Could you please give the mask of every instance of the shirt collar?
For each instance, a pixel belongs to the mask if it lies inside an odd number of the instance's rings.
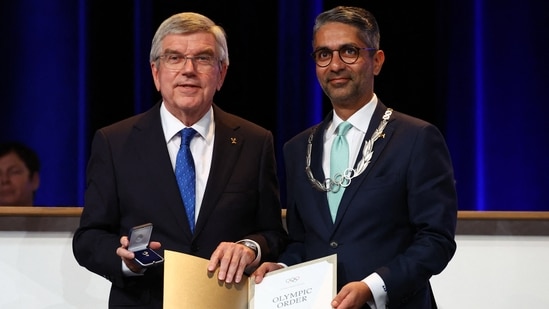
[[[352,115],[347,121],[351,123],[353,127],[365,134],[367,131],[369,124],[374,112],[377,105],[378,99],[375,93],[374,93],[371,100],[361,108]],[[333,111],[333,117],[331,125],[328,127],[326,136],[330,136],[335,134],[336,127],[344,121]]]
[[[167,110],[163,102],[160,108],[160,116],[165,138],[167,143],[175,136],[177,136],[182,129],[186,127],[186,126]],[[213,109],[214,108],[210,107],[209,111],[196,123],[192,126],[198,133],[201,136],[208,140],[213,136]]]

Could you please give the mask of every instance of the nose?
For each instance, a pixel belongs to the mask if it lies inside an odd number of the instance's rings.
[[[183,64],[183,70],[186,71],[191,70],[193,71],[195,70],[194,57],[186,56],[184,61]],[[189,62],[190,64],[190,70],[189,68]]]
[[[344,63],[340,56],[339,51],[335,50],[333,51],[332,52],[332,57],[331,61],[329,65],[332,69],[338,69],[342,67],[346,66],[346,65],[345,61]],[[337,52],[337,56],[336,54]]]

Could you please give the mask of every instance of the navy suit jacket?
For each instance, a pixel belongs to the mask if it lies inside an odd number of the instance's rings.
[[[127,235],[131,227],[149,222],[154,224],[151,240],[162,242],[161,256],[166,249],[190,254],[208,259],[221,241],[233,242],[245,238],[253,239],[261,245],[262,260],[275,260],[286,244],[287,236],[282,224],[278,182],[272,132],[243,119],[225,112],[214,105],[215,139],[210,173],[194,234],[191,234],[183,204],[170,160],[161,124],[159,103],[148,111],[98,130],[94,136],[87,171],[87,184],[84,207],[79,226],[73,237],[73,251],[78,263],[91,271],[112,281],[109,303],[110,308],[130,306],[134,308],[162,308],[163,269],[162,265],[148,269],[143,276],[127,277],[122,274],[122,261],[115,253],[122,235]]]
[[[331,218],[326,193],[313,188],[305,172],[307,145],[312,129],[308,129],[288,141],[284,146],[287,187],[287,224],[290,237],[290,244],[279,260],[290,265],[337,253],[338,265],[338,290],[347,283],[361,280],[376,271],[384,281],[388,294],[389,308],[436,308],[429,282],[430,277],[441,272],[456,252],[456,244],[454,239],[457,216],[457,201],[454,176],[450,156],[442,135],[436,127],[424,121],[394,111],[384,131],[384,136],[375,142],[371,161],[365,171],[353,180],[344,192],[334,223]],[[316,179],[322,182],[325,177],[322,168],[323,136],[332,118],[332,113],[315,128],[310,166]],[[369,140],[387,108],[379,101],[365,138]]]

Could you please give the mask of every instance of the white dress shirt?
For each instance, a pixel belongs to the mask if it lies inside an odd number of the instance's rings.
[[[215,124],[213,120],[213,109],[212,108],[196,123],[191,126],[197,131],[197,135],[191,140],[190,147],[195,166],[196,180],[196,190],[195,223],[199,214],[209,174],[211,163],[215,133]],[[180,131],[185,127],[182,122],[169,112],[162,103],[160,110],[161,121],[172,166],[175,172],[176,159],[181,143]]]
[[[377,96],[374,94],[370,102],[352,115],[347,121],[352,124],[352,127],[345,136],[349,145],[349,161],[352,168],[355,164],[360,151],[362,151],[361,146],[367,131],[378,101]],[[373,295],[374,302],[369,301],[368,304],[372,309],[382,308],[386,308],[387,294],[385,284],[381,277],[377,273],[373,273],[362,280],[370,289]],[[332,122],[327,128],[324,136],[323,151],[323,169],[325,175],[330,175],[330,156],[332,144],[336,136],[335,131],[338,125],[344,121],[334,112]]]

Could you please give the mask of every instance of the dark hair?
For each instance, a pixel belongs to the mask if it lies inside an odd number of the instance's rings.
[[[27,146],[19,142],[6,142],[0,144],[0,158],[12,152],[19,156],[29,170],[31,176],[40,171],[40,162],[39,158],[37,154],[34,150]]]
[[[380,48],[380,31],[376,19],[372,13],[360,7],[342,6],[338,6],[334,8],[319,14],[316,19],[313,29],[313,39],[318,29],[327,23],[334,22],[343,23],[354,27],[359,30],[359,37],[368,47],[378,49]]]

